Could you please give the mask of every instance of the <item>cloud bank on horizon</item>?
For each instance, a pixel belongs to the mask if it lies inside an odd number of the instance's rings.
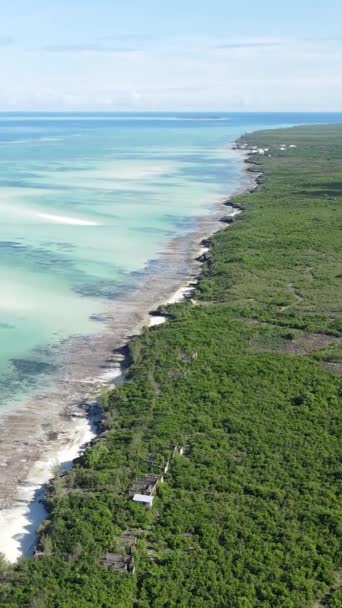
[[[49,110],[146,111],[180,110],[277,111],[335,111],[342,108],[342,38],[338,32],[342,16],[342,4],[334,0],[300,0],[288,0],[285,6],[273,7],[269,0],[249,1],[232,6],[226,0],[196,1],[173,0],[172,4],[159,0],[96,0],[64,0],[48,3],[44,0],[15,0],[2,11],[0,29],[0,110]]]

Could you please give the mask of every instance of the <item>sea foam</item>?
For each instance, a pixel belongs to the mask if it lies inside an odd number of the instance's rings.
[[[40,219],[55,223],[67,225],[88,226],[99,226],[100,224],[94,221],[77,218],[73,217],[56,215],[47,213],[36,213],[35,216]]]

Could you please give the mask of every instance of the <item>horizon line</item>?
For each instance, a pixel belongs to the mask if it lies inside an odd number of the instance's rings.
[[[84,109],[80,110],[69,110],[65,109],[61,110],[37,110],[30,110],[24,109],[10,110],[0,109],[0,114],[131,114],[129,115],[136,114],[181,114],[318,114],[342,114],[342,109],[330,110],[247,110],[170,110],[113,110],[88,110]]]

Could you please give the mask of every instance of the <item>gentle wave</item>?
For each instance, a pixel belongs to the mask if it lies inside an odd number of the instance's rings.
[[[55,223],[68,225],[87,226],[99,226],[100,224],[94,221],[89,220],[85,220],[78,218],[65,216],[61,216],[52,214],[44,213],[35,213],[35,217],[51,222]]]
[[[39,137],[38,140],[40,141],[49,142],[64,141],[64,138],[62,137]]]
[[[0,141],[0,145],[4,146],[8,145],[29,144],[30,144],[42,141],[43,142],[57,142],[64,141],[64,138],[60,137],[30,137],[32,138],[20,139],[8,140]]]

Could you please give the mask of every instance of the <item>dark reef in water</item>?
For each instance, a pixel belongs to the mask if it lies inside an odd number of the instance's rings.
[[[37,361],[29,359],[14,358],[9,361],[15,368],[18,373],[25,375],[33,375],[49,373],[56,371],[56,366],[50,363],[43,361]]]

